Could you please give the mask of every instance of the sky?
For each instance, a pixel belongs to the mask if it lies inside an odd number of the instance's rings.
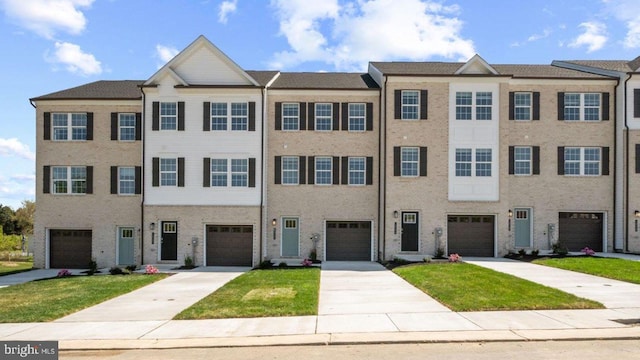
[[[0,204],[17,209],[23,200],[35,200],[35,111],[28,99],[99,80],[148,79],[165,63],[202,34],[245,70],[322,71],[365,72],[369,61],[465,61],[477,53],[491,64],[550,64],[552,60],[597,59],[630,60],[640,55],[640,0],[280,0],[0,0],[0,48],[5,55],[0,57],[0,64],[4,78],[0,91],[0,183]]]

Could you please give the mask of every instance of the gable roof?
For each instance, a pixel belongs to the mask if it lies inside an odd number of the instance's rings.
[[[245,72],[249,75],[259,83],[259,85],[263,87],[267,85],[279,72],[280,71],[269,70],[271,71],[264,71],[248,70]]]
[[[481,57],[477,54],[476,54],[455,72],[456,75],[469,74],[477,74],[494,75],[498,75],[498,72],[489,64]]]
[[[139,86],[143,84],[145,80],[117,80],[113,81],[107,80],[101,80],[71,88],[29,99],[33,101],[44,100],[138,100],[142,98],[141,92]]]
[[[303,72],[282,72],[270,87],[273,89],[346,89],[350,90],[365,89],[378,89],[379,87],[369,74],[365,73],[345,73]]]
[[[603,70],[628,73],[629,72],[640,72],[640,55],[631,61],[625,60],[574,60],[554,61],[553,64],[559,66],[575,65],[579,67],[583,67]]]

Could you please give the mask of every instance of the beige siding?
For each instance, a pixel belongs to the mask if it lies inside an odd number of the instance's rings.
[[[640,131],[632,130],[628,133],[629,141],[629,147],[628,151],[629,161],[628,186],[624,187],[628,190],[628,213],[626,214],[628,217],[628,240],[624,239],[626,243],[624,247],[627,252],[640,253],[640,217],[635,217],[635,212],[636,210],[640,211],[640,173],[636,173],[636,169],[635,165],[636,161],[636,154],[635,150],[636,144],[640,144]],[[638,224],[636,227],[636,221]]]

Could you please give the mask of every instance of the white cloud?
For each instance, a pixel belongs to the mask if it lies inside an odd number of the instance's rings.
[[[228,15],[236,12],[237,8],[237,0],[231,0],[227,1],[224,1],[220,4],[218,17],[218,21],[221,23],[226,24],[228,19]]]
[[[26,199],[31,200],[35,199],[35,175],[22,175],[15,175],[8,178],[0,176],[0,204],[14,208],[12,209],[17,209],[21,207],[21,202]]]
[[[79,45],[65,42],[55,42],[55,51],[53,57],[47,60],[54,63],[59,63],[65,65],[67,70],[72,73],[78,73],[85,76],[102,74],[102,69],[101,62],[97,60],[92,54],[83,52]]]
[[[637,0],[603,0],[607,9],[612,12],[614,16],[625,24],[627,31],[623,44],[625,48],[640,48],[640,13],[638,10],[638,4]]]
[[[45,38],[52,39],[56,33],[60,31],[75,35],[80,34],[85,28],[87,21],[83,13],[80,9],[90,7],[94,0],[0,0],[6,15],[21,26]]]
[[[156,54],[163,64],[161,65],[160,66],[164,65],[164,63],[168,62],[176,56],[179,52],[180,51],[170,46],[166,46],[158,44],[157,46],[156,44]]]
[[[12,138],[8,139],[0,138],[0,156],[13,157],[19,157],[25,159],[35,161],[35,153],[31,151],[27,145],[22,143],[16,138]]]
[[[545,28],[542,34],[534,34],[528,37],[527,41],[532,42],[543,39],[548,37],[552,34],[552,30],[548,28],[546,30]]]
[[[579,25],[579,27],[584,29],[584,32],[571,42],[567,46],[574,48],[578,48],[583,46],[587,46],[587,52],[593,52],[598,50],[602,48],[606,43],[608,39],[606,35],[606,25],[602,23],[598,22],[584,22]]]
[[[343,5],[334,0],[310,2],[306,0],[272,0],[271,5],[276,8],[280,24],[280,32],[287,40],[291,49],[274,55],[271,66],[278,68],[292,67],[302,62],[315,61],[331,64],[336,70],[364,70],[368,61],[397,60],[404,59],[416,61],[424,60],[437,56],[459,60],[468,60],[475,52],[473,42],[460,36],[463,23],[456,16],[459,11],[457,6],[447,6],[428,0],[361,0]]]

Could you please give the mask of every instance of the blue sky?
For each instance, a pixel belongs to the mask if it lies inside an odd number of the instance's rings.
[[[35,111],[29,103],[29,98],[103,79],[146,79],[175,54],[203,34],[245,70],[318,71],[364,71],[368,61],[463,61],[477,53],[490,63],[519,63],[548,64],[555,59],[633,59],[640,54],[640,15],[638,0],[439,0],[69,0],[0,0],[0,45],[5,55],[0,57],[0,65],[5,78],[0,91],[0,203],[17,209],[23,199],[35,200]]]

